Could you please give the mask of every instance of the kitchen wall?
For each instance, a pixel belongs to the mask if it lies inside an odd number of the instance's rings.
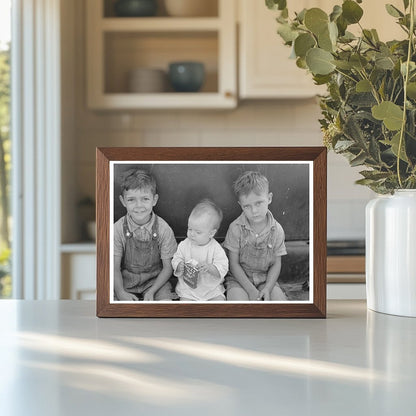
[[[305,146],[322,145],[318,120],[320,116],[319,107],[315,99],[303,100],[269,100],[240,102],[237,109],[230,111],[187,111],[157,111],[101,112],[91,111],[86,108],[85,67],[85,29],[83,0],[75,0],[73,5],[64,6],[65,20],[70,23],[63,30],[63,91],[63,145],[62,150],[63,172],[63,217],[69,220],[63,224],[63,242],[76,240],[80,234],[71,225],[70,217],[76,215],[76,201],[85,196],[93,196],[95,191],[95,147],[114,146]],[[353,170],[342,157],[330,153],[328,159],[328,239],[351,239],[364,237],[364,206],[373,195],[367,188],[353,184],[358,177],[359,168]]]

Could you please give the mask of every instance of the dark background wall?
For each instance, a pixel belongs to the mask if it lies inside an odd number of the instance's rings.
[[[204,198],[210,198],[223,210],[224,218],[216,237],[220,240],[224,238],[229,225],[241,212],[232,188],[232,184],[242,172],[249,170],[257,170],[261,172],[268,178],[270,185],[270,190],[273,194],[273,200],[269,207],[277,221],[281,224],[285,231],[287,241],[294,240],[309,240],[309,166],[305,164],[177,164],[170,164],[158,163],[156,164],[114,164],[114,222],[126,213],[125,209],[119,201],[120,189],[120,178],[122,173],[132,168],[139,168],[149,171],[155,176],[158,186],[159,200],[154,210],[159,215],[171,226],[177,238],[182,238],[186,236],[187,220],[190,213],[195,204]]]

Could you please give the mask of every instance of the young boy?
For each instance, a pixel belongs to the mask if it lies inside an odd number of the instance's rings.
[[[164,220],[152,211],[158,200],[155,178],[147,172],[139,169],[132,169],[126,173],[121,184],[121,193],[119,197],[122,204],[127,209],[127,214],[119,219],[114,225],[114,290],[115,300],[124,301],[134,301],[142,299],[146,301],[161,300],[172,300],[171,286],[168,281],[172,274],[171,259],[176,250],[177,246],[172,229]]]
[[[267,178],[258,172],[248,171],[241,175],[234,184],[234,191],[243,212],[239,217],[230,224],[223,246],[229,251],[230,273],[226,278],[227,300],[253,301],[260,300],[288,300],[277,282],[281,268],[281,256],[287,254],[284,239],[284,232],[280,224],[275,220],[268,207],[272,200],[273,195],[269,190],[269,184]]]
[[[179,296],[181,301],[221,301],[225,300],[224,294],[225,290],[223,285],[224,277],[228,271],[228,260],[224,250],[221,246],[214,238],[222,219],[222,212],[211,200],[203,200],[194,207],[189,217],[188,222],[187,238],[179,244],[177,252],[173,255],[172,264],[174,273],[178,278],[178,283],[176,287],[176,291]]]

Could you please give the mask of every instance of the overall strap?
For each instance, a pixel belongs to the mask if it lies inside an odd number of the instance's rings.
[[[127,218],[127,214],[124,218],[123,225],[123,233],[126,238],[131,238],[133,234],[130,230],[128,226]]]
[[[158,216],[156,214],[152,214],[156,216],[155,217],[151,232],[152,234],[152,239],[155,240],[158,238]]]

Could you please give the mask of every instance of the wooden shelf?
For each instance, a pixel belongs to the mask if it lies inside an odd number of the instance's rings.
[[[201,18],[183,18],[161,17],[159,18],[105,18],[100,21],[101,30],[106,31],[114,31],[121,32],[125,31],[146,32],[158,32],[181,31],[192,31],[196,32],[203,31],[218,31],[221,27],[221,21],[217,18],[213,17]]]

